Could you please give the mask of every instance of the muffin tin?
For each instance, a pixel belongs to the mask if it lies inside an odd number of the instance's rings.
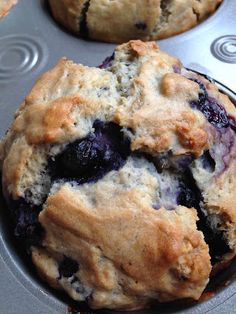
[[[116,45],[82,40],[69,33],[56,24],[51,17],[46,0],[19,0],[19,4],[12,9],[8,16],[0,20],[0,135],[3,136],[11,122],[13,113],[28,93],[38,75],[54,66],[58,59],[63,56],[80,63],[95,66],[101,63],[105,57],[111,54]],[[204,22],[191,30],[179,35],[158,42],[162,49],[181,59],[185,66],[189,68],[214,78],[221,90],[227,94],[236,102],[236,21],[235,17],[236,5],[236,0],[224,0],[218,11]],[[7,210],[2,199],[0,205],[0,281],[1,285],[0,300],[0,313],[7,314],[19,314],[24,313],[39,314],[72,313],[67,304],[72,301],[64,295],[53,291],[45,284],[38,279],[29,260],[22,256],[20,251],[9,231],[11,227],[7,218]],[[204,300],[187,306],[177,303],[160,306],[151,310],[138,311],[139,314],[154,313],[188,313],[236,313],[234,305],[236,301],[236,280],[233,275],[236,271],[236,261],[221,274],[216,277],[213,283],[214,289],[203,295]],[[79,313],[91,313],[95,312],[79,306]],[[112,313],[112,311],[96,311],[100,313]]]

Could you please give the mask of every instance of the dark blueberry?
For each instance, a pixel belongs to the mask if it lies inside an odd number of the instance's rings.
[[[199,201],[198,194],[194,190],[187,186],[185,182],[183,181],[181,181],[179,187],[179,193],[177,199],[177,204],[190,208],[195,207],[193,208],[198,208],[199,206]]]
[[[108,57],[103,61],[101,65],[98,66],[99,68],[104,69],[108,68],[111,64],[114,59],[115,55],[114,52],[112,55]]]
[[[197,80],[192,80],[195,81],[199,86],[200,90],[199,94],[199,98],[197,102],[197,106],[200,107],[206,102],[208,98],[208,94],[204,84],[201,81]]]
[[[76,292],[82,294],[84,294],[86,292],[84,286],[81,284],[80,283],[76,289]]]
[[[185,154],[187,155],[172,156],[171,160],[172,168],[176,169],[179,172],[184,172],[191,164],[195,158],[194,156],[190,154]]]
[[[212,157],[208,149],[207,151],[205,151],[203,155],[200,158],[201,161],[204,169],[211,171],[209,172],[214,172],[216,164],[214,159]]]
[[[181,69],[179,65],[177,64],[175,64],[172,66],[174,73],[180,74],[181,73]]]
[[[62,277],[66,277],[68,278],[70,277],[79,270],[79,264],[74,260],[68,257],[64,257],[64,258],[59,265],[58,270],[59,270],[60,278]]]
[[[177,200],[178,204],[185,206],[189,208],[193,207],[197,210],[199,219],[197,222],[197,226],[199,230],[203,232],[205,241],[208,245],[212,264],[214,264],[219,261],[220,261],[222,256],[230,251],[230,249],[226,241],[224,232],[220,230],[219,226],[215,226],[211,223],[212,215],[207,216],[205,213],[206,211],[204,208],[204,201],[200,191],[189,169],[184,175],[182,180],[179,185],[179,194]]]
[[[200,191],[196,184],[190,169],[188,169],[182,174],[182,178],[179,182],[179,189],[178,187],[179,194],[177,200],[178,205],[180,205],[185,206],[189,208],[193,207],[197,209],[199,209],[200,204],[202,201],[202,196]]]
[[[120,127],[112,122],[106,124],[98,120],[95,121],[93,126],[95,130],[94,133],[90,133],[87,137],[76,141],[70,144],[68,144],[64,151],[55,157],[53,164],[55,174],[55,178],[66,178],[75,179],[80,184],[87,182],[96,181],[107,173],[112,170],[118,170],[124,163],[129,153],[129,141],[125,140]]]
[[[228,116],[230,128],[236,133],[236,121],[234,117],[230,116]]]
[[[77,282],[78,280],[79,279],[75,276],[74,275],[71,281],[71,284],[73,284]]]
[[[211,124],[218,128],[225,128],[229,126],[229,123],[226,111],[225,110],[222,106],[217,103],[215,99],[208,97],[207,101],[205,103],[200,109],[207,119]]]
[[[44,234],[44,230],[41,225],[38,221],[38,215],[42,208],[41,206],[36,206],[28,203],[23,199],[17,201],[11,202],[10,207],[11,208],[15,225],[14,233],[16,237],[24,243],[27,248],[33,245],[38,245],[42,241]]]
[[[201,81],[194,79],[190,79],[194,81],[199,85],[200,89],[199,98],[197,101],[193,101],[190,103],[192,107],[197,109],[201,111],[205,116],[209,122],[217,128],[225,128],[230,127],[236,134],[236,122],[235,118],[227,114],[227,113],[224,107],[220,104],[214,98],[210,97],[209,96],[204,85]],[[214,80],[206,76],[205,76],[210,82],[214,82]]]
[[[171,152],[163,152],[154,157],[148,156],[147,157],[148,160],[152,162],[155,166],[158,172],[161,173],[163,170],[171,168],[171,162],[170,160],[171,156]]]
[[[89,37],[89,33],[87,25],[87,14],[90,4],[90,0],[87,0],[84,4],[82,10],[81,10],[80,27],[80,34],[84,39],[85,37],[85,39]]]
[[[171,169],[175,171],[176,172],[184,172],[190,165],[193,161],[194,160],[194,156],[190,154],[183,155],[179,155],[177,156],[173,155],[171,151],[163,153],[161,153],[150,160],[154,163],[154,164],[156,168],[159,173],[166,169]]]
[[[147,24],[143,22],[138,22],[140,23],[136,23],[135,26],[138,30],[145,30],[147,28]]]
[[[217,128],[225,128],[229,126],[229,122],[228,118],[227,113],[223,106],[218,103],[214,98],[210,97],[209,96],[203,83],[198,80],[192,80],[199,84],[200,89],[199,98],[197,101],[192,101],[191,104],[192,107],[197,109],[203,113],[206,118],[209,122],[210,123]]]
[[[230,252],[230,248],[227,243],[225,237],[225,232],[219,229],[219,226],[215,226],[211,223],[211,219],[215,219],[211,216],[212,215],[206,216],[203,211],[199,212],[198,211],[199,220],[197,223],[198,229],[202,231],[204,235],[205,240],[209,247],[209,251],[211,258],[211,262],[214,266],[215,263],[220,261],[223,255],[229,252]]]
[[[203,105],[204,107],[205,102],[207,101],[208,95],[208,94],[204,85],[201,81],[193,79],[190,79],[195,82],[199,85],[200,91],[198,96],[198,100],[194,101],[193,101],[190,103],[192,107],[197,109],[200,110]]]

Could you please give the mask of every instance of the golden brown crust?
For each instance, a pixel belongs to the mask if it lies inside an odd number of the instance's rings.
[[[67,29],[76,33],[80,33],[80,17],[82,13],[83,7],[87,1],[88,0],[82,0],[78,1],[72,0],[64,0],[60,1],[56,0],[49,0],[50,5],[55,19],[62,25],[67,28]]]
[[[161,58],[154,42],[145,44],[140,41],[130,41],[129,45],[124,44],[118,47],[117,54],[121,51],[121,59],[124,53],[134,53],[134,59],[137,55],[142,61],[142,57],[150,55],[150,58],[146,58],[141,64],[137,74],[133,79],[133,88],[135,92],[132,98],[132,103],[128,101],[128,106],[122,106],[117,112],[115,116],[116,121],[122,125],[135,131],[135,136],[132,142],[132,150],[142,149],[151,152],[159,152],[164,151],[171,147],[176,154],[181,154],[187,151],[198,156],[207,145],[207,135],[204,129],[204,122],[197,113],[189,109],[189,101],[198,97],[199,87],[196,83],[187,79],[179,74],[174,73],[173,66],[179,61],[164,54],[163,53]],[[181,148],[176,144],[176,140],[181,143]],[[149,106],[153,103],[155,106]],[[157,88],[158,84],[160,89]]]
[[[55,260],[50,255],[46,253],[44,249],[36,247],[34,247],[32,251],[32,260],[35,265],[36,265],[38,273],[44,281],[49,282],[50,286],[56,289],[61,289],[57,279],[59,278],[58,266]]]
[[[95,0],[91,0],[87,15],[87,27],[89,31],[89,36],[93,39],[111,42],[121,43],[130,39],[137,39],[148,40],[150,34],[155,27],[155,23],[160,13],[160,5],[159,7],[160,0],[138,0],[134,1],[124,0],[114,0],[116,1],[103,0],[99,1]],[[141,23],[145,23],[145,28],[144,30]]]
[[[158,297],[159,301],[174,300],[176,295],[181,298],[190,297],[198,299],[209,275],[210,265],[207,248],[200,233],[194,230],[196,214],[189,209],[179,208],[175,211],[160,210],[156,211],[144,203],[138,190],[118,191],[115,186],[109,188],[109,194],[102,182],[91,191],[96,199],[96,206],[89,206],[84,199],[83,191],[74,190],[68,187],[62,188],[55,194],[48,198],[47,205],[40,215],[40,221],[46,231],[47,235],[43,244],[46,248],[55,252],[69,256],[79,261],[81,270],[80,278],[85,280],[86,285],[94,287],[98,294],[101,289],[105,295],[108,303],[111,297],[112,291],[118,289],[120,277],[116,272],[121,272],[128,282],[123,292],[116,301],[123,302],[123,294],[132,295],[145,295],[151,292]],[[103,258],[108,259],[116,270],[114,275],[107,273],[105,282],[97,261]],[[90,305],[96,309],[99,299],[93,298]],[[138,300],[134,298],[132,308],[138,308]],[[69,244],[63,250],[60,246],[60,242]],[[112,202],[109,195],[113,195]],[[180,277],[185,279],[179,282]]]
[[[156,172],[158,158],[169,155],[173,158],[192,157],[191,168],[193,179],[204,200],[204,209],[217,227],[222,231],[230,251],[222,254],[220,262],[215,263],[213,271],[225,266],[236,254],[236,216],[234,207],[236,142],[233,130],[228,127],[218,129],[209,123],[201,111],[194,108],[193,102],[198,100],[202,91],[198,81],[202,82],[209,97],[226,109],[232,119],[236,119],[236,111],[232,102],[211,83],[202,77],[184,69],[179,60],[161,52],[154,42],[131,41],[118,47],[115,51],[114,59],[107,69],[91,68],[63,59],[51,70],[40,77],[16,113],[12,126],[0,144],[0,153],[4,194],[7,199],[19,200],[23,199],[34,206],[43,206],[38,219],[46,233],[40,247],[32,247],[32,259],[41,277],[55,288],[64,290],[74,299],[80,301],[88,300],[90,307],[126,310],[142,308],[155,299],[162,302],[183,298],[198,299],[207,284],[212,269],[207,241],[199,230],[197,209],[178,205],[179,181],[184,173],[168,170],[164,165],[160,172]],[[93,124],[96,119],[106,122],[116,122],[130,141],[132,153],[119,170],[111,171],[97,181],[80,185],[64,177],[59,180],[51,179],[47,167],[57,154],[63,150],[68,143],[85,137],[94,131]],[[79,263],[78,270],[68,277],[60,275],[59,268],[65,256]],[[214,169],[203,166],[202,159],[207,149],[211,152],[215,164]],[[137,157],[140,152],[149,154],[152,163],[143,157]]]
[[[110,42],[121,43],[131,39],[154,40],[164,38],[178,34],[191,28],[199,23],[216,10],[222,0],[205,0],[201,1],[195,0],[186,1],[172,0],[168,1],[152,0],[137,0],[133,1],[125,0],[115,0],[111,1],[107,0],[83,0],[79,1],[73,0],[50,0],[50,3],[54,17],[58,22],[72,31],[83,36],[88,36],[92,39]],[[81,27],[81,21],[83,26]]]
[[[223,0],[206,0],[200,1],[196,0],[184,1],[172,0],[170,1],[163,1],[163,5],[161,14],[152,35],[151,35],[150,39],[160,39],[175,35],[186,31],[190,29],[201,22],[214,12],[219,5]]]

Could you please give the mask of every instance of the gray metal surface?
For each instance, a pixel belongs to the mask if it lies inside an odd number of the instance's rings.
[[[27,94],[39,74],[52,67],[60,57],[65,56],[77,62],[94,66],[100,64],[104,58],[112,53],[115,45],[81,40],[75,37],[59,27],[51,18],[44,0],[20,0],[18,5],[13,8],[9,15],[0,21],[0,136],[2,136],[11,123],[12,115]],[[181,59],[185,66],[211,76],[236,93],[236,0],[225,0],[217,12],[211,17],[200,25],[185,33],[159,42],[161,48]],[[8,230],[5,206],[0,203],[0,314],[43,314],[68,313],[67,300],[62,301],[61,297],[55,294],[39,280],[32,270],[32,266],[27,265],[17,252]],[[207,301],[196,304],[188,308],[166,307],[159,309],[159,313],[236,313],[236,281],[217,292],[215,296]],[[235,265],[224,274],[231,275],[235,269]],[[141,313],[157,313],[156,310],[138,312]],[[108,311],[100,311],[100,313],[112,313]]]

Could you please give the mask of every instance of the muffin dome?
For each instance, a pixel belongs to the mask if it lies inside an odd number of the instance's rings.
[[[16,113],[13,123],[0,145],[3,190],[9,209],[16,236],[30,253],[40,276],[54,288],[66,291],[74,300],[87,302],[91,308],[106,308],[120,310],[141,309],[153,301],[164,302],[184,298],[199,299],[209,280],[211,272],[226,266],[236,253],[235,229],[236,223],[235,193],[236,111],[233,103],[205,78],[185,69],[179,60],[164,53],[152,42],[131,41],[116,48],[115,52],[98,68],[88,67],[63,59],[51,70],[40,77]]]

